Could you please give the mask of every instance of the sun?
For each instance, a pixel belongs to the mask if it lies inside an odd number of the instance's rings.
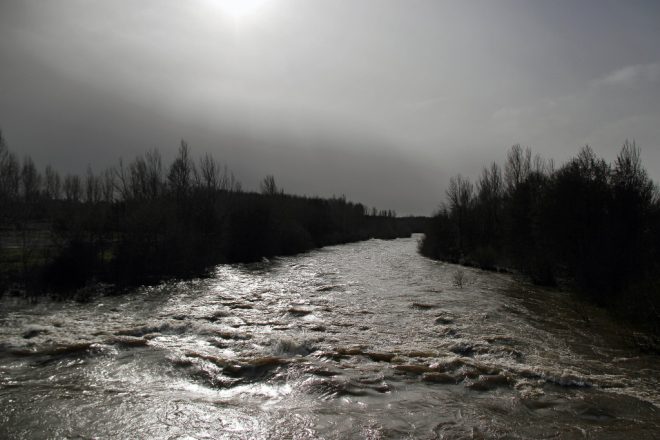
[[[257,14],[267,1],[268,0],[206,0],[206,3],[223,13],[225,15],[235,20],[239,20]]]

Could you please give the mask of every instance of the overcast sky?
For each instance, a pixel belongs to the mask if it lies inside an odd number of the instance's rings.
[[[196,153],[210,152],[229,165],[247,188],[255,188],[264,174],[273,174],[286,191],[315,195],[344,194],[350,199],[401,213],[430,214],[443,199],[448,177],[459,172],[472,177],[491,160],[503,161],[506,150],[517,142],[561,163],[586,143],[610,161],[626,138],[635,139],[652,178],[660,180],[660,1],[558,0],[551,1],[281,0],[120,0],[0,0],[0,126],[12,151],[31,155],[40,167],[50,163],[63,172],[82,172],[89,165],[98,170],[157,146],[169,160],[183,137]]]

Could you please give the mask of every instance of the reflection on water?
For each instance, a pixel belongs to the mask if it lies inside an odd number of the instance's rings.
[[[659,357],[637,353],[625,344],[625,333],[599,311],[575,302],[562,292],[542,291],[505,275],[465,269],[461,288],[454,281],[457,267],[419,257],[414,238],[389,241],[378,240],[327,248],[303,255],[247,266],[219,266],[211,278],[138,289],[131,294],[115,297],[101,296],[87,304],[43,302],[34,306],[4,298],[0,318],[0,431],[3,438],[302,438],[622,438],[658,438],[660,431]]]

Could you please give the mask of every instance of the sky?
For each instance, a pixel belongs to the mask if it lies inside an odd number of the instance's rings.
[[[529,146],[536,153],[562,164],[586,144],[611,161],[626,139],[634,139],[641,148],[643,162],[654,180],[660,181],[660,1],[563,0],[456,0],[142,0],[0,0],[0,128],[11,150],[32,157],[40,168],[50,164],[62,172],[84,172],[89,165],[96,171],[156,148],[169,160],[183,138],[197,155],[209,152],[231,168],[246,189],[257,189],[261,178],[270,173],[287,193],[327,196],[336,195],[403,214],[431,214],[444,199],[444,191],[452,174],[476,177],[483,166],[493,161],[502,162],[511,144]]]

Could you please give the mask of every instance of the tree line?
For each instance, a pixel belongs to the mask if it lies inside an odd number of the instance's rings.
[[[568,281],[587,298],[631,318],[641,320],[660,333],[660,200],[658,188],[649,177],[641,161],[639,148],[632,142],[626,141],[612,164],[597,156],[589,146],[582,148],[577,155],[558,168],[553,161],[532,155],[531,149],[515,145],[509,150],[503,168],[495,162],[484,168],[475,183],[460,175],[451,178],[446,194],[447,199],[429,222],[424,240],[420,244],[420,253],[432,258],[489,269],[507,268],[521,271],[538,284],[553,285],[559,280]]]
[[[69,290],[94,280],[116,283],[144,283],[170,277],[198,275],[210,266],[220,263],[258,261],[265,257],[293,254],[322,246],[372,238],[391,238],[407,236],[414,230],[420,230],[422,219],[397,218],[395,211],[378,211],[340,197],[325,198],[288,195],[277,185],[274,176],[266,176],[260,185],[261,193],[245,192],[231,171],[208,154],[196,160],[192,157],[188,144],[182,140],[175,158],[169,165],[165,165],[158,150],[148,151],[126,164],[123,160],[97,174],[89,167],[85,175],[68,174],[63,176],[48,165],[41,173],[29,156],[20,159],[11,151],[0,133],[0,292],[12,284],[19,283],[36,291]]]

